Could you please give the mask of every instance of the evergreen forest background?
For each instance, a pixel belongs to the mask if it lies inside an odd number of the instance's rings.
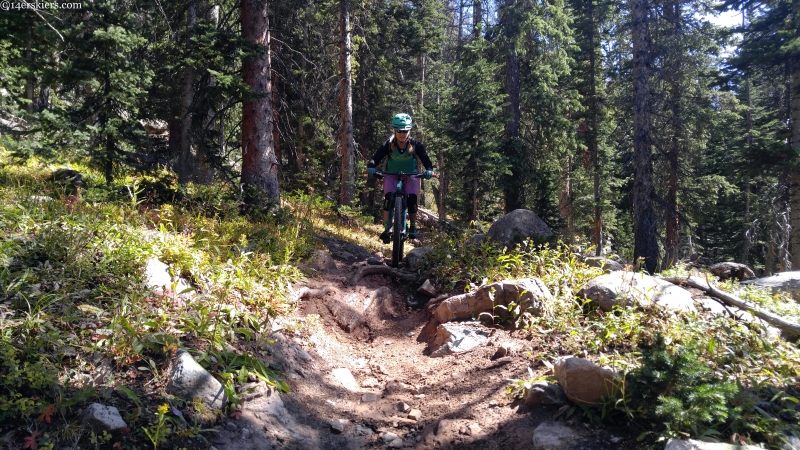
[[[524,207],[535,211],[566,240],[642,262],[651,273],[692,255],[745,262],[763,275],[800,266],[800,225],[800,0],[728,1],[481,0],[189,1],[85,0],[68,8],[46,9],[24,2],[9,2],[0,14],[0,144],[21,162],[34,157],[55,165],[87,160],[105,175],[106,184],[133,171],[147,174],[149,202],[173,202],[187,184],[227,183],[243,205],[269,206],[287,191],[313,192],[336,200],[342,211],[360,207],[378,216],[381,196],[362,174],[367,160],[390,134],[390,117],[404,111],[415,117],[414,137],[425,143],[440,178],[425,183],[422,203],[445,218],[479,226],[505,212]],[[741,26],[721,29],[706,20],[723,10],[741,14]]]

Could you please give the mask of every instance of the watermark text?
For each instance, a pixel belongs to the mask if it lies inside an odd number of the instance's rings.
[[[14,1],[0,0],[0,10],[6,11],[13,10],[77,10],[82,9],[82,3],[78,2],[66,2],[62,3],[60,2]]]

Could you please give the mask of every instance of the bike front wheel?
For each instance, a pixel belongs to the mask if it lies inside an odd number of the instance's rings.
[[[403,256],[403,248],[404,244],[403,235],[405,218],[403,216],[403,199],[401,195],[396,195],[393,214],[392,259],[392,267],[397,268]]]

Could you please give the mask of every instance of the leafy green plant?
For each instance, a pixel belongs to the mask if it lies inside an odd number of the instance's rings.
[[[166,416],[170,409],[169,404],[164,404],[159,406],[156,412],[156,421],[148,427],[144,427],[143,431],[150,441],[155,449],[157,450],[159,445],[164,442],[171,431],[167,423],[167,418]]]

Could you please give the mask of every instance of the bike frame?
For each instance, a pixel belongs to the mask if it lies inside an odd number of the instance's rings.
[[[390,229],[394,230],[395,213],[393,214],[393,205],[395,205],[399,196],[401,200],[401,212],[399,216],[400,221],[399,236],[395,236],[395,232],[393,230],[393,248],[392,265],[396,268],[399,264],[399,260],[402,259],[403,245],[407,237],[407,217],[408,195],[405,191],[405,187],[404,180],[410,177],[420,178],[422,175],[415,172],[409,173],[376,171],[375,175],[381,178],[385,176],[397,176],[397,181],[395,187],[395,191],[390,195],[389,202],[390,208],[389,215]]]

